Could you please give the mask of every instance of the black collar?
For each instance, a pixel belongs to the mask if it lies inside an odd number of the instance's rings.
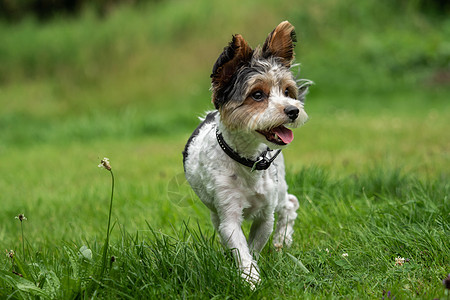
[[[255,170],[264,170],[268,169],[277,156],[281,153],[281,150],[277,150],[277,152],[270,158],[265,157],[269,151],[273,151],[268,148],[261,153],[257,160],[253,160],[242,157],[227,144],[224,139],[221,133],[216,129],[216,135],[218,143],[224,152],[231,158],[237,162],[250,168],[252,172]]]

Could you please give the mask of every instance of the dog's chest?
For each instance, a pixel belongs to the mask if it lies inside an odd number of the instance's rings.
[[[252,219],[260,215],[264,215],[272,213],[278,202],[277,194],[278,195],[277,181],[274,173],[267,170],[264,175],[256,178],[242,178],[242,190],[245,196],[243,214],[246,219]]]

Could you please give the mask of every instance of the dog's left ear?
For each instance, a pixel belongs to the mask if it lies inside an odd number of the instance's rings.
[[[268,36],[262,48],[262,55],[265,59],[271,56],[277,57],[280,59],[282,64],[289,68],[294,58],[294,51],[295,43],[297,42],[294,27],[288,21],[284,21],[277,26]]]
[[[253,51],[248,44],[240,34],[233,35],[232,39],[228,46],[224,48],[224,50],[215,63],[211,76],[212,79],[213,95],[212,101],[216,108],[218,108],[224,103],[224,91],[233,79],[233,76],[237,70],[251,60]]]

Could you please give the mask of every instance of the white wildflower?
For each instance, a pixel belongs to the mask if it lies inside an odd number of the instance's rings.
[[[17,219],[22,222],[23,220],[27,220],[27,219],[23,213],[21,214],[20,214],[14,218]]]
[[[400,257],[396,257],[395,260],[395,265],[397,265],[402,266],[405,262],[405,258]]]
[[[111,166],[109,160],[109,158],[105,158],[107,157],[103,158],[98,166],[100,168],[104,168],[109,171],[111,171]]]

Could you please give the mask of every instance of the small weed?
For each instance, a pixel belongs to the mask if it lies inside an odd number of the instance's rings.
[[[112,209],[114,194],[115,181],[114,180],[114,175],[108,158],[103,158],[98,166],[98,167],[103,168],[110,172],[111,176],[111,187],[110,202],[109,207],[108,222],[105,243],[103,247],[102,262],[100,277],[102,276],[104,272],[107,265],[107,257],[109,245],[110,238],[111,222]]]
[[[24,260],[25,258],[25,242],[23,228],[23,221],[27,219],[23,213],[15,217],[17,219],[20,221],[21,230],[22,248],[22,254]]]

